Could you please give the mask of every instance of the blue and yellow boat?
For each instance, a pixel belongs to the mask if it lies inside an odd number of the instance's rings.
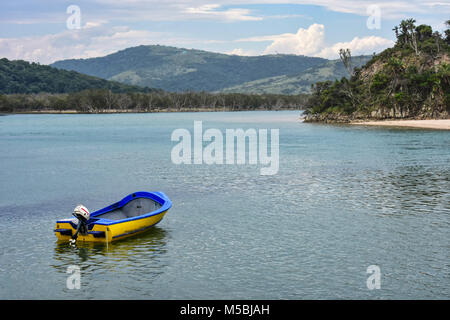
[[[120,201],[109,206],[92,213],[88,212],[85,207],[80,206],[82,215],[74,213],[76,218],[59,220],[56,223],[55,233],[58,239],[62,241],[72,241],[109,242],[128,237],[145,231],[160,222],[172,205],[170,199],[162,192],[145,192],[141,191],[128,195]]]

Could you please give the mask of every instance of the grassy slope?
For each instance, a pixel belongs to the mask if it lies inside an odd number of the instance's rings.
[[[331,60],[317,66],[312,67],[299,74],[293,75],[284,75],[275,77],[271,77],[249,82],[239,85],[223,89],[222,92],[258,93],[257,94],[265,93],[282,94],[294,94],[311,93],[311,85],[319,81],[323,81],[339,79],[343,77],[348,77],[348,73],[344,66],[340,60]],[[355,66],[359,67],[369,61],[372,56],[359,56],[354,58]]]
[[[319,58],[291,55],[272,55],[249,57],[222,54],[203,51],[161,46],[140,46],[126,49],[103,57],[87,59],[66,60],[55,62],[52,66],[63,69],[72,70],[107,79],[114,80],[130,84],[159,88],[169,91],[217,91],[247,82],[270,77],[298,74],[309,68],[322,64],[328,60]]]

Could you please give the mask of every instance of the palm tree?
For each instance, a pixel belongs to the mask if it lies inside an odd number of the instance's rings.
[[[445,23],[448,28],[446,29],[448,30],[445,30],[446,39],[445,39],[448,45],[449,44],[450,46],[450,20],[447,20]]]

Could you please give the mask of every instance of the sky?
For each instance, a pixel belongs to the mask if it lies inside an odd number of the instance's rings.
[[[339,48],[349,48],[353,55],[373,54],[393,45],[395,38],[392,28],[403,19],[414,18],[417,24],[427,24],[437,31],[445,30],[444,22],[450,18],[450,0],[329,0],[218,0],[214,1],[192,0],[70,0],[2,0],[0,4],[0,58],[19,59],[47,64],[64,59],[100,57],[137,45],[162,45],[240,55],[291,54],[337,59]]]

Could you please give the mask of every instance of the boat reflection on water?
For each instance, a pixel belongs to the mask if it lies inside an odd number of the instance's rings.
[[[55,242],[54,258],[51,266],[59,271],[64,277],[68,276],[67,271],[69,266],[77,266],[80,270],[83,291],[88,295],[82,294],[82,298],[107,298],[122,297],[123,289],[129,286],[133,286],[133,282],[152,281],[162,274],[167,262],[164,256],[167,251],[167,239],[170,233],[160,227],[156,226],[143,233],[123,240],[110,243],[78,242],[74,245],[59,241]]]

